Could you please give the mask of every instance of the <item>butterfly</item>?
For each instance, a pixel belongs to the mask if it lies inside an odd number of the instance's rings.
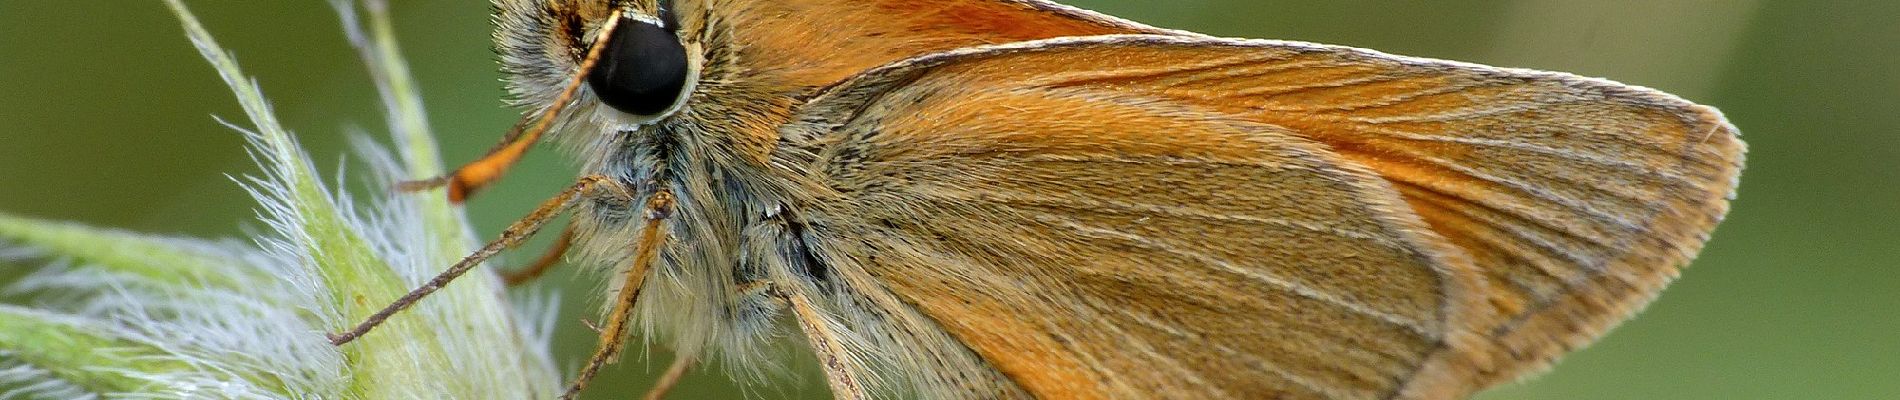
[[[1695,256],[1726,212],[1742,166],[1744,145],[1719,111],[1653,90],[1561,73],[1492,67],[1301,42],[1222,38],[1146,25],[1041,0],[496,0],[496,39],[510,91],[527,116],[489,155],[412,189],[444,187],[456,202],[495,181],[536,142],[559,142],[582,161],[582,178],[473,256],[333,341],[342,345],[565,213],[575,216],[546,261],[571,254],[610,275],[599,347],[564,397],[573,397],[639,328],[681,354],[663,387],[700,357],[726,357],[744,366],[782,329],[805,338],[836,397],[1099,399],[1103,398],[1454,399],[1549,366],[1642,308]]]

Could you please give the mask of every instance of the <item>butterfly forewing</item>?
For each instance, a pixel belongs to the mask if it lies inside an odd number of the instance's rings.
[[[1568,76],[1393,57],[1364,51],[1293,43],[1136,35],[1062,39],[960,51],[917,59],[855,77],[808,104],[785,138],[806,138],[811,158],[793,161],[833,192],[811,206],[816,244],[841,274],[864,274],[919,311],[1027,392],[1045,398],[1449,398],[1538,366],[1595,336],[1648,299],[1697,248],[1722,212],[1739,163],[1740,143],[1712,111],[1650,91]]]
[[[1561,74],[1398,57],[1356,49],[1283,42],[1211,42],[1193,39],[1149,38],[1083,50],[1053,50],[1073,73],[1048,73],[1030,84],[1059,87],[1091,87],[1151,95],[1281,127],[1323,143],[1342,156],[1380,173],[1438,234],[1455,243],[1485,277],[1491,304],[1508,319],[1493,322],[1465,321],[1464,326],[1491,336],[1504,347],[1495,355],[1512,359],[1490,371],[1452,361],[1461,372],[1480,374],[1453,386],[1484,385],[1546,364],[1551,358],[1588,342],[1649,300],[1698,250],[1726,209],[1740,166],[1743,147],[1731,127],[1711,109],[1651,90]],[[1130,66],[1175,65],[1159,72]]]

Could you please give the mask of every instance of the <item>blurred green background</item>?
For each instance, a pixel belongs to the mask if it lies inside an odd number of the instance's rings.
[[[1071,4],[1158,25],[1222,35],[1312,41],[1372,48],[1401,54],[1573,72],[1662,89],[1723,109],[1744,134],[1752,149],[1735,209],[1695,266],[1642,316],[1537,379],[1490,392],[1485,399],[1900,399],[1900,275],[1893,264],[1900,254],[1900,75],[1900,2],[1884,0],[1783,1],[1727,0],[1482,1],[1070,0]],[[0,209],[20,214],[161,233],[229,237],[252,225],[252,202],[226,175],[254,172],[238,135],[215,123],[211,116],[241,117],[229,95],[157,1],[98,0],[0,1]],[[336,160],[347,152],[346,133],[356,127],[382,130],[375,95],[328,8],[319,0],[233,1],[191,1],[205,23],[263,84],[285,122],[319,160]],[[518,114],[501,106],[499,78],[489,47],[488,5],[478,0],[396,0],[397,24],[450,161],[470,160],[493,143]],[[524,167],[469,206],[483,232],[495,232],[570,180],[576,172],[552,149],[532,153]],[[736,389],[718,372],[695,372],[675,398],[824,398],[824,384],[814,372],[801,366],[771,382]],[[569,278],[570,267],[547,282],[569,284],[557,350],[565,365],[574,365],[594,343],[578,319],[590,315],[586,280]],[[630,398],[665,367],[669,355],[657,354],[644,363],[638,356],[607,372],[589,399]],[[2,266],[0,280],[19,273],[21,266]]]

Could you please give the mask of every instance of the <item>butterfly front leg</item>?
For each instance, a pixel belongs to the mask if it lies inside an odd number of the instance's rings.
[[[689,370],[696,364],[697,357],[689,355],[676,355],[675,359],[664,374],[659,378],[642,398],[644,400],[662,400],[680,381]]]
[[[769,281],[756,281],[738,285],[741,298],[764,298],[778,308],[789,308],[800,327],[825,372],[829,386],[837,400],[855,400],[868,398],[861,377],[850,365],[852,360],[843,344],[843,338],[835,328],[835,321],[826,317],[818,306],[812,301],[808,291],[816,288],[810,285],[792,282],[782,284]]]
[[[395,314],[404,310],[500,252],[520,245],[542,229],[546,223],[571,210],[583,200],[609,198],[626,202],[634,201],[631,192],[615,180],[601,175],[591,175],[582,178],[560,194],[546,201],[528,215],[510,225],[499,237],[463,259],[427,282],[368,317],[348,331],[328,335],[331,343],[338,346],[348,343],[366,334]]]
[[[827,380],[835,398],[842,400],[856,400],[866,398],[863,381],[849,364],[850,360],[841,338],[833,328],[832,321],[820,313],[818,309],[802,289],[774,291],[788,304],[827,376]]]
[[[664,228],[665,222],[671,218],[676,204],[671,191],[661,188],[652,194],[646,202],[643,217],[645,221],[638,232],[630,267],[625,269],[625,281],[616,297],[606,323],[600,329],[599,344],[595,352],[560,399],[565,400],[575,398],[585,387],[604,365],[617,360],[625,346],[625,340],[630,328],[633,310],[650,269],[668,240]]]
[[[828,299],[826,288],[837,283],[831,281],[829,267],[813,255],[804,240],[805,226],[781,208],[768,213],[763,220],[754,223],[745,230],[752,256],[748,260],[759,268],[753,271],[760,280],[740,283],[737,288],[741,299],[761,298],[770,303],[773,309],[788,309],[799,325],[827,378],[828,385],[837,400],[855,400],[868,398],[859,357],[853,357],[846,346],[846,333],[839,330],[844,325],[813,299]]]
[[[572,246],[576,232],[576,227],[571,224],[562,230],[562,232],[551,246],[535,261],[525,267],[508,270],[502,274],[503,284],[511,288],[525,284],[539,278],[562,261],[567,252]]]

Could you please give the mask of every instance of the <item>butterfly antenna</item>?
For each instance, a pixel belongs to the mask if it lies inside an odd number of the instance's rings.
[[[500,144],[489,150],[483,157],[464,165],[447,175],[424,180],[401,182],[398,187],[405,191],[420,191],[447,186],[449,198],[453,203],[462,203],[474,192],[500,179],[503,174],[520,160],[527,150],[550,129],[555,119],[570,103],[577,94],[588,76],[598,62],[619,24],[620,18],[609,18],[602,26],[593,44],[580,64],[579,69],[565,86],[555,101],[542,111],[526,116],[511,129]]]

